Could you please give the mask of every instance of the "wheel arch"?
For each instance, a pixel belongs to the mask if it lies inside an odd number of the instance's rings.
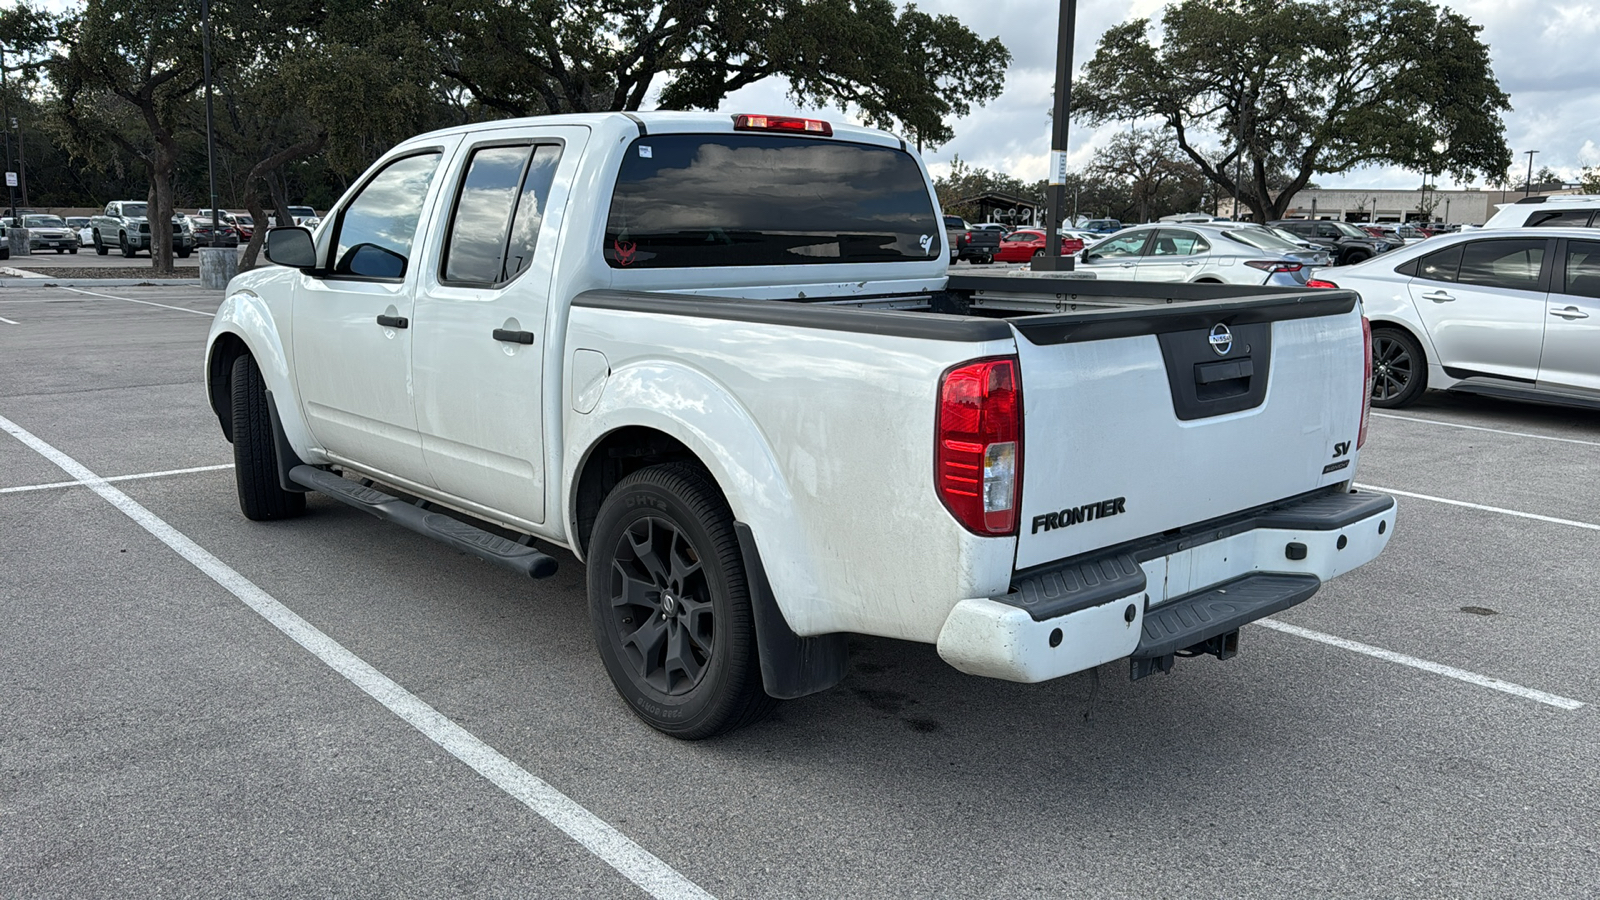
[[[302,416],[290,374],[284,339],[271,303],[253,290],[238,290],[225,297],[216,314],[207,342],[205,373],[208,399],[225,436],[232,441],[232,368],[238,357],[248,354],[254,358],[261,372],[290,446],[302,459],[309,459],[308,450],[312,443],[309,430]]]

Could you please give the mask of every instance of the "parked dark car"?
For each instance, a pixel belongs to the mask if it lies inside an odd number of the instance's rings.
[[[225,247],[238,247],[240,240],[239,231],[225,218],[219,218],[218,225],[217,240],[214,245],[212,238],[212,230],[213,220],[209,210],[203,210],[189,217],[196,243],[200,247],[218,246]]]
[[[1089,219],[1083,226],[1083,230],[1098,234],[1110,234],[1121,230],[1124,226],[1120,220],[1112,218]]]
[[[999,248],[1002,235],[1000,231],[969,226],[960,216],[945,215],[944,219],[947,235],[956,249],[955,259],[964,259],[976,264],[987,264],[992,263]]]
[[[1369,234],[1361,228],[1348,223],[1324,220],[1279,220],[1269,223],[1272,227],[1287,231],[1299,238],[1327,249],[1333,258],[1335,265],[1346,265],[1356,263],[1393,249],[1400,245]]]

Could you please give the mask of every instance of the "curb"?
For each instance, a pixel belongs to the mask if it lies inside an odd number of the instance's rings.
[[[129,287],[133,286],[150,287],[175,286],[180,287],[197,287],[201,285],[200,278],[148,279],[81,278],[64,279],[35,276],[18,278],[0,278],[0,290],[9,289],[22,289],[46,287]]]

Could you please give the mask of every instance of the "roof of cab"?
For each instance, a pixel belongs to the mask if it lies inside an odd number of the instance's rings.
[[[618,131],[635,130],[641,134],[678,133],[734,133],[733,122],[736,114],[698,111],[653,111],[649,112],[622,112],[582,113],[495,120],[452,127],[414,136],[396,146],[406,146],[448,135],[467,134],[541,124],[586,126],[599,131]],[[832,141],[840,139],[905,149],[907,145],[903,139],[884,131],[828,120],[834,131]],[[803,118],[816,118],[802,113],[784,112],[770,115],[791,115]],[[800,135],[826,141],[831,138],[810,135]]]

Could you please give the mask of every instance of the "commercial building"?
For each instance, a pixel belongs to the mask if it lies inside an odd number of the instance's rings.
[[[1284,218],[1325,219],[1361,223],[1438,222],[1466,225],[1483,225],[1502,203],[1514,203],[1525,195],[1516,189],[1404,190],[1315,189],[1299,191],[1294,197]],[[1538,195],[1575,193],[1571,188],[1554,191],[1534,191]],[[1240,206],[1243,217],[1249,218],[1249,208]],[[1224,201],[1222,214],[1227,216],[1229,203]]]

